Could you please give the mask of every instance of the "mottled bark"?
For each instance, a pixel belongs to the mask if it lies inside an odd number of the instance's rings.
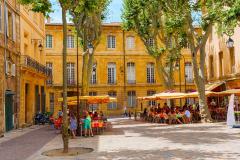
[[[165,89],[168,90],[172,90],[174,87],[173,69],[173,66],[172,68],[173,64],[171,62],[170,66],[169,64],[170,68],[169,72],[166,72],[163,65],[161,61],[161,57],[160,56],[156,58],[155,57],[156,62],[156,66],[158,75],[163,81]]]
[[[206,32],[200,42],[197,41],[194,36],[194,32],[195,32],[193,27],[192,24],[191,14],[189,13],[187,26],[187,29],[186,29],[189,42],[191,51],[192,60],[194,75],[194,81],[196,85],[199,95],[199,103],[201,118],[202,122],[212,122],[211,114],[210,114],[206,100],[205,89],[205,48],[206,42],[208,38],[209,34],[212,30],[212,26],[210,23],[209,25]],[[200,61],[198,65],[197,55],[198,51],[200,54]]]
[[[67,27],[66,14],[66,10],[64,6],[62,6],[62,12],[63,30],[63,60],[62,58],[63,64],[63,125],[62,130],[63,148],[63,152],[66,153],[68,152],[69,137],[68,132],[68,127],[67,110]]]
[[[84,43],[84,48],[83,48],[85,52],[84,56],[83,54],[83,59],[82,76],[82,84],[81,95],[83,96],[85,96],[89,95],[89,86],[90,80],[92,73],[92,69],[94,58],[94,53],[90,54],[87,48],[87,40],[85,40]],[[87,107],[85,102],[81,102],[82,110],[87,110]]]

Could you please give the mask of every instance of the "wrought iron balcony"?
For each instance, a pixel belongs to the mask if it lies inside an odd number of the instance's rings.
[[[21,65],[28,68],[33,70],[39,73],[43,74],[48,77],[52,77],[52,73],[51,69],[48,68],[42,64],[41,64],[37,61],[30,57],[30,56],[25,55],[23,56],[22,57]]]

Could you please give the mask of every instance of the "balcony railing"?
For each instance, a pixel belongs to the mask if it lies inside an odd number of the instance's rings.
[[[93,85],[97,84],[97,80],[95,79],[91,79],[90,82],[91,85]]]
[[[156,80],[154,79],[147,79],[147,83],[150,84],[155,84],[156,82]]]
[[[111,85],[116,85],[118,83],[114,80],[108,80],[108,84]]]
[[[192,78],[186,78],[186,83],[193,83],[194,81],[194,79]]]
[[[75,85],[76,85],[75,80],[71,79],[68,79],[67,84],[68,85],[72,86]]]
[[[43,74],[49,77],[52,77],[52,73],[51,69],[50,69],[45,66],[41,64],[40,63],[29,56],[25,55],[26,56],[22,56],[22,65],[26,67],[34,70],[39,73]]]
[[[136,80],[127,80],[127,83],[130,84],[136,84]]]

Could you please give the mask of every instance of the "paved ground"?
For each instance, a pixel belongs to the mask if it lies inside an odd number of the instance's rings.
[[[51,158],[41,155],[42,152],[52,149],[61,148],[62,146],[62,142],[61,135],[55,133],[55,131],[49,127],[43,127],[27,130],[23,133],[12,133],[0,140],[0,160],[83,160],[159,160],[198,159],[211,159],[224,160],[229,159],[234,160],[240,159],[240,129],[228,129],[224,123],[204,124],[172,125],[173,126],[146,123],[132,120],[115,118],[111,120],[113,125],[112,130],[106,132],[102,135],[89,138],[70,139],[70,147],[89,147],[94,149],[94,152],[74,157],[59,157]]]
[[[113,119],[113,127],[112,131],[105,132],[105,134],[100,136],[96,136],[92,138],[88,138],[70,139],[70,146],[75,147],[79,146],[82,147],[90,147],[94,149],[94,152],[76,157],[61,157],[51,158],[41,155],[42,152],[47,150],[62,147],[61,135],[57,136],[40,150],[27,159],[30,160],[140,160],[147,159],[145,160],[178,159],[215,159],[219,160],[224,159],[240,159],[240,129],[228,129],[224,123],[207,124],[172,125],[172,126],[145,123],[141,122],[136,122],[132,120],[122,119]]]
[[[50,129],[49,127],[37,126],[35,126],[30,128],[22,130],[16,130],[6,134],[5,137],[1,138],[0,141],[0,160],[23,160],[27,158],[39,150],[47,143],[53,139],[56,135],[55,131]]]

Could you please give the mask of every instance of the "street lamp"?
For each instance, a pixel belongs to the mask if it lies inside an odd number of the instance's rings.
[[[93,50],[94,50],[93,46],[90,42],[87,47],[90,55],[93,54]]]
[[[36,42],[39,44],[38,47],[40,52],[43,51],[42,39],[31,39],[31,43]]]
[[[229,38],[226,42],[227,47],[229,48],[233,48],[234,44],[234,42],[232,38],[230,36]]]

